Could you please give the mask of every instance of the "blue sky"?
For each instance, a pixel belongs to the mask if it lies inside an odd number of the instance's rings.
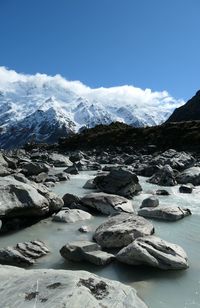
[[[142,88],[150,88],[157,91],[166,90],[173,96],[187,100],[200,88],[199,79],[200,57],[200,0],[194,0],[64,0],[0,0],[0,64],[16,71],[31,74],[38,72],[45,73],[52,75],[59,73],[70,80],[79,80],[91,87],[107,87],[127,84]]]

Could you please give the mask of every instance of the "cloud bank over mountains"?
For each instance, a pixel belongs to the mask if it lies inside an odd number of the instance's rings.
[[[127,105],[136,106],[141,108],[145,108],[147,111],[151,112],[151,108],[161,108],[166,110],[166,112],[171,112],[175,108],[179,107],[185,103],[182,99],[176,99],[171,96],[167,91],[162,91],[160,92],[149,89],[143,89],[130,85],[126,85],[107,88],[103,87],[97,88],[91,88],[85,85],[79,81],[69,81],[60,75],[50,76],[43,74],[38,73],[34,75],[28,75],[16,72],[16,71],[7,69],[7,68],[2,66],[0,69],[0,91],[15,91],[15,83],[20,82],[26,84],[30,84],[31,83],[38,87],[38,90],[42,88],[44,84],[50,87],[61,88],[64,90],[76,93],[77,95],[85,98],[91,101],[95,101],[100,102],[104,104],[117,106],[122,104]],[[55,95],[56,97],[56,90]]]
[[[16,72],[0,66],[0,147],[21,146],[30,140],[34,140],[37,142],[56,142],[59,137],[64,137],[85,127],[93,127],[99,124],[108,124],[118,121],[137,127],[157,125],[163,123],[172,113],[174,109],[184,104],[184,100],[178,100],[169,95],[167,91],[158,92],[147,89],[144,90],[130,85],[119,86],[107,88],[103,87],[97,88],[91,88],[78,81],[69,81],[59,75],[51,76],[44,74],[27,75]]]

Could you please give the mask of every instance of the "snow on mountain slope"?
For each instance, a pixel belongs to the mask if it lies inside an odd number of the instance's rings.
[[[58,137],[65,136],[71,133],[79,130],[82,126],[92,127],[98,124],[109,124],[114,121],[120,121],[137,127],[149,125],[156,125],[165,121],[170,115],[174,109],[184,104],[184,101],[175,99],[169,95],[166,91],[160,92],[153,92],[149,89],[144,90],[130,86],[123,86],[107,88],[100,88],[92,89],[77,81],[68,81],[59,75],[52,77],[44,74],[28,75],[20,74],[0,66],[0,146],[8,148],[12,146],[20,146],[27,141],[32,140],[47,142],[55,142]]]

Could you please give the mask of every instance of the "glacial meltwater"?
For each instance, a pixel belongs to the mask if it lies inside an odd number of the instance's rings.
[[[49,248],[51,253],[37,261],[33,268],[49,268],[60,269],[87,270],[100,276],[119,281],[132,286],[137,290],[139,295],[146,303],[151,308],[195,308],[200,307],[200,188],[197,187],[192,194],[180,194],[177,186],[172,188],[164,187],[170,192],[170,196],[158,196],[161,205],[178,205],[189,208],[192,212],[192,215],[176,222],[164,222],[151,220],[155,227],[155,235],[156,235],[170,242],[180,245],[186,252],[188,256],[190,267],[186,270],[179,270],[165,271],[143,266],[137,267],[125,265],[117,262],[114,262],[104,267],[92,265],[88,263],[75,263],[64,260],[59,253],[60,248],[66,243],[75,240],[79,240],[92,239],[92,235],[96,227],[102,223],[107,218],[102,216],[94,216],[92,219],[70,224],[53,222],[51,218],[46,219],[32,226],[17,232],[7,235],[1,236],[0,241],[0,247],[5,247],[21,242],[38,239],[44,241]],[[71,176],[71,180],[57,184],[53,189],[60,197],[67,193],[72,193],[81,196],[92,191],[81,188],[86,181],[94,176],[95,172],[81,172],[79,175]],[[133,206],[137,209],[140,205],[143,199],[151,195],[153,191],[164,188],[152,184],[146,183],[147,178],[140,177],[140,182],[144,191],[140,195],[133,198]],[[78,231],[79,227],[83,225],[91,226],[92,232],[86,233],[82,233]]]

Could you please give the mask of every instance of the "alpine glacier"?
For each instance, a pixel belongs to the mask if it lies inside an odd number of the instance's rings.
[[[69,81],[58,75],[52,77],[44,74],[29,75],[21,74],[0,66],[0,147],[5,148],[18,147],[29,141],[46,142],[56,142],[59,137],[65,136],[78,131],[83,127],[92,127],[98,124],[109,124],[112,122],[119,121],[136,127],[157,125],[162,123],[170,116],[174,109],[184,104],[183,100],[177,100],[170,96],[166,91],[158,92],[154,92],[149,89],[144,90],[129,85],[107,88],[99,88],[93,89],[85,85],[79,81]]]

